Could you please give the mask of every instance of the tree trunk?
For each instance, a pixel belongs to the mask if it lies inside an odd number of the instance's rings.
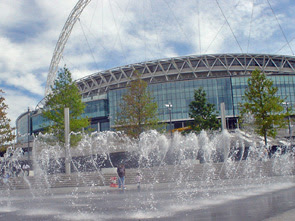
[[[267,132],[265,130],[264,135],[265,148],[266,146],[267,148]]]

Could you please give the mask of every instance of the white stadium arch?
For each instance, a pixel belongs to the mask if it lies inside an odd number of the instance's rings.
[[[53,85],[58,67],[60,61],[66,44],[69,37],[73,28],[73,27],[86,6],[90,3],[91,0],[79,0],[71,12],[62,30],[57,42],[53,55],[50,65],[46,84],[45,92],[45,96],[50,93],[51,87]]]

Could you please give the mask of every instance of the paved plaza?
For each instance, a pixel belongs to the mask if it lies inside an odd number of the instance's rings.
[[[115,220],[222,220],[226,221],[231,220],[266,220],[270,221],[283,220],[294,220],[295,210],[295,186],[294,177],[276,177],[263,180],[253,180],[246,184],[244,180],[225,183],[218,185],[218,181],[213,185],[206,186],[202,183],[194,182],[187,186],[174,188],[172,183],[149,185],[142,185],[141,190],[137,189],[136,185],[127,185],[127,189],[123,191],[116,188],[106,187],[57,188],[36,190],[2,190],[0,200],[0,220]]]

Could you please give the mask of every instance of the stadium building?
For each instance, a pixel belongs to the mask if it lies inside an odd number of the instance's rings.
[[[225,106],[226,128],[233,129],[237,127],[237,119],[239,115],[239,106],[251,72],[257,68],[264,72],[274,82],[274,86],[278,87],[278,93],[282,98],[286,98],[286,104],[292,107],[295,103],[295,57],[291,56],[260,54],[217,54],[215,55],[195,55],[171,58],[142,62],[119,67],[95,73],[80,79],[76,81],[83,100],[86,104],[85,114],[91,119],[91,126],[98,131],[112,130],[114,125],[114,121],[122,95],[126,92],[126,88],[136,70],[142,74],[142,79],[149,83],[148,87],[158,105],[158,116],[161,122],[167,122],[167,129],[169,129],[171,115],[172,128],[182,128],[186,126],[191,119],[189,117],[189,103],[193,100],[194,90],[201,87],[206,91],[208,102],[214,104],[217,110],[217,114],[220,115],[220,104],[224,102]],[[41,110],[37,106],[36,110],[26,112],[19,116],[16,123],[18,135],[18,143],[29,143],[28,133],[33,134],[40,132],[44,123],[41,114]],[[171,113],[166,104],[172,104]]]

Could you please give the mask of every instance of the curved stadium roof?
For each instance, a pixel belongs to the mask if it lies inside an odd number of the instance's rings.
[[[135,71],[136,70],[143,74],[142,78],[151,84],[172,81],[191,80],[199,78],[209,78],[231,76],[236,76],[249,75],[256,67],[266,73],[273,74],[295,74],[295,57],[293,56],[258,54],[217,54],[215,55],[195,55],[162,59],[137,63],[119,67],[95,73],[80,79],[76,81],[77,84],[83,97],[106,93],[109,89],[121,88],[126,86],[132,78]]]

